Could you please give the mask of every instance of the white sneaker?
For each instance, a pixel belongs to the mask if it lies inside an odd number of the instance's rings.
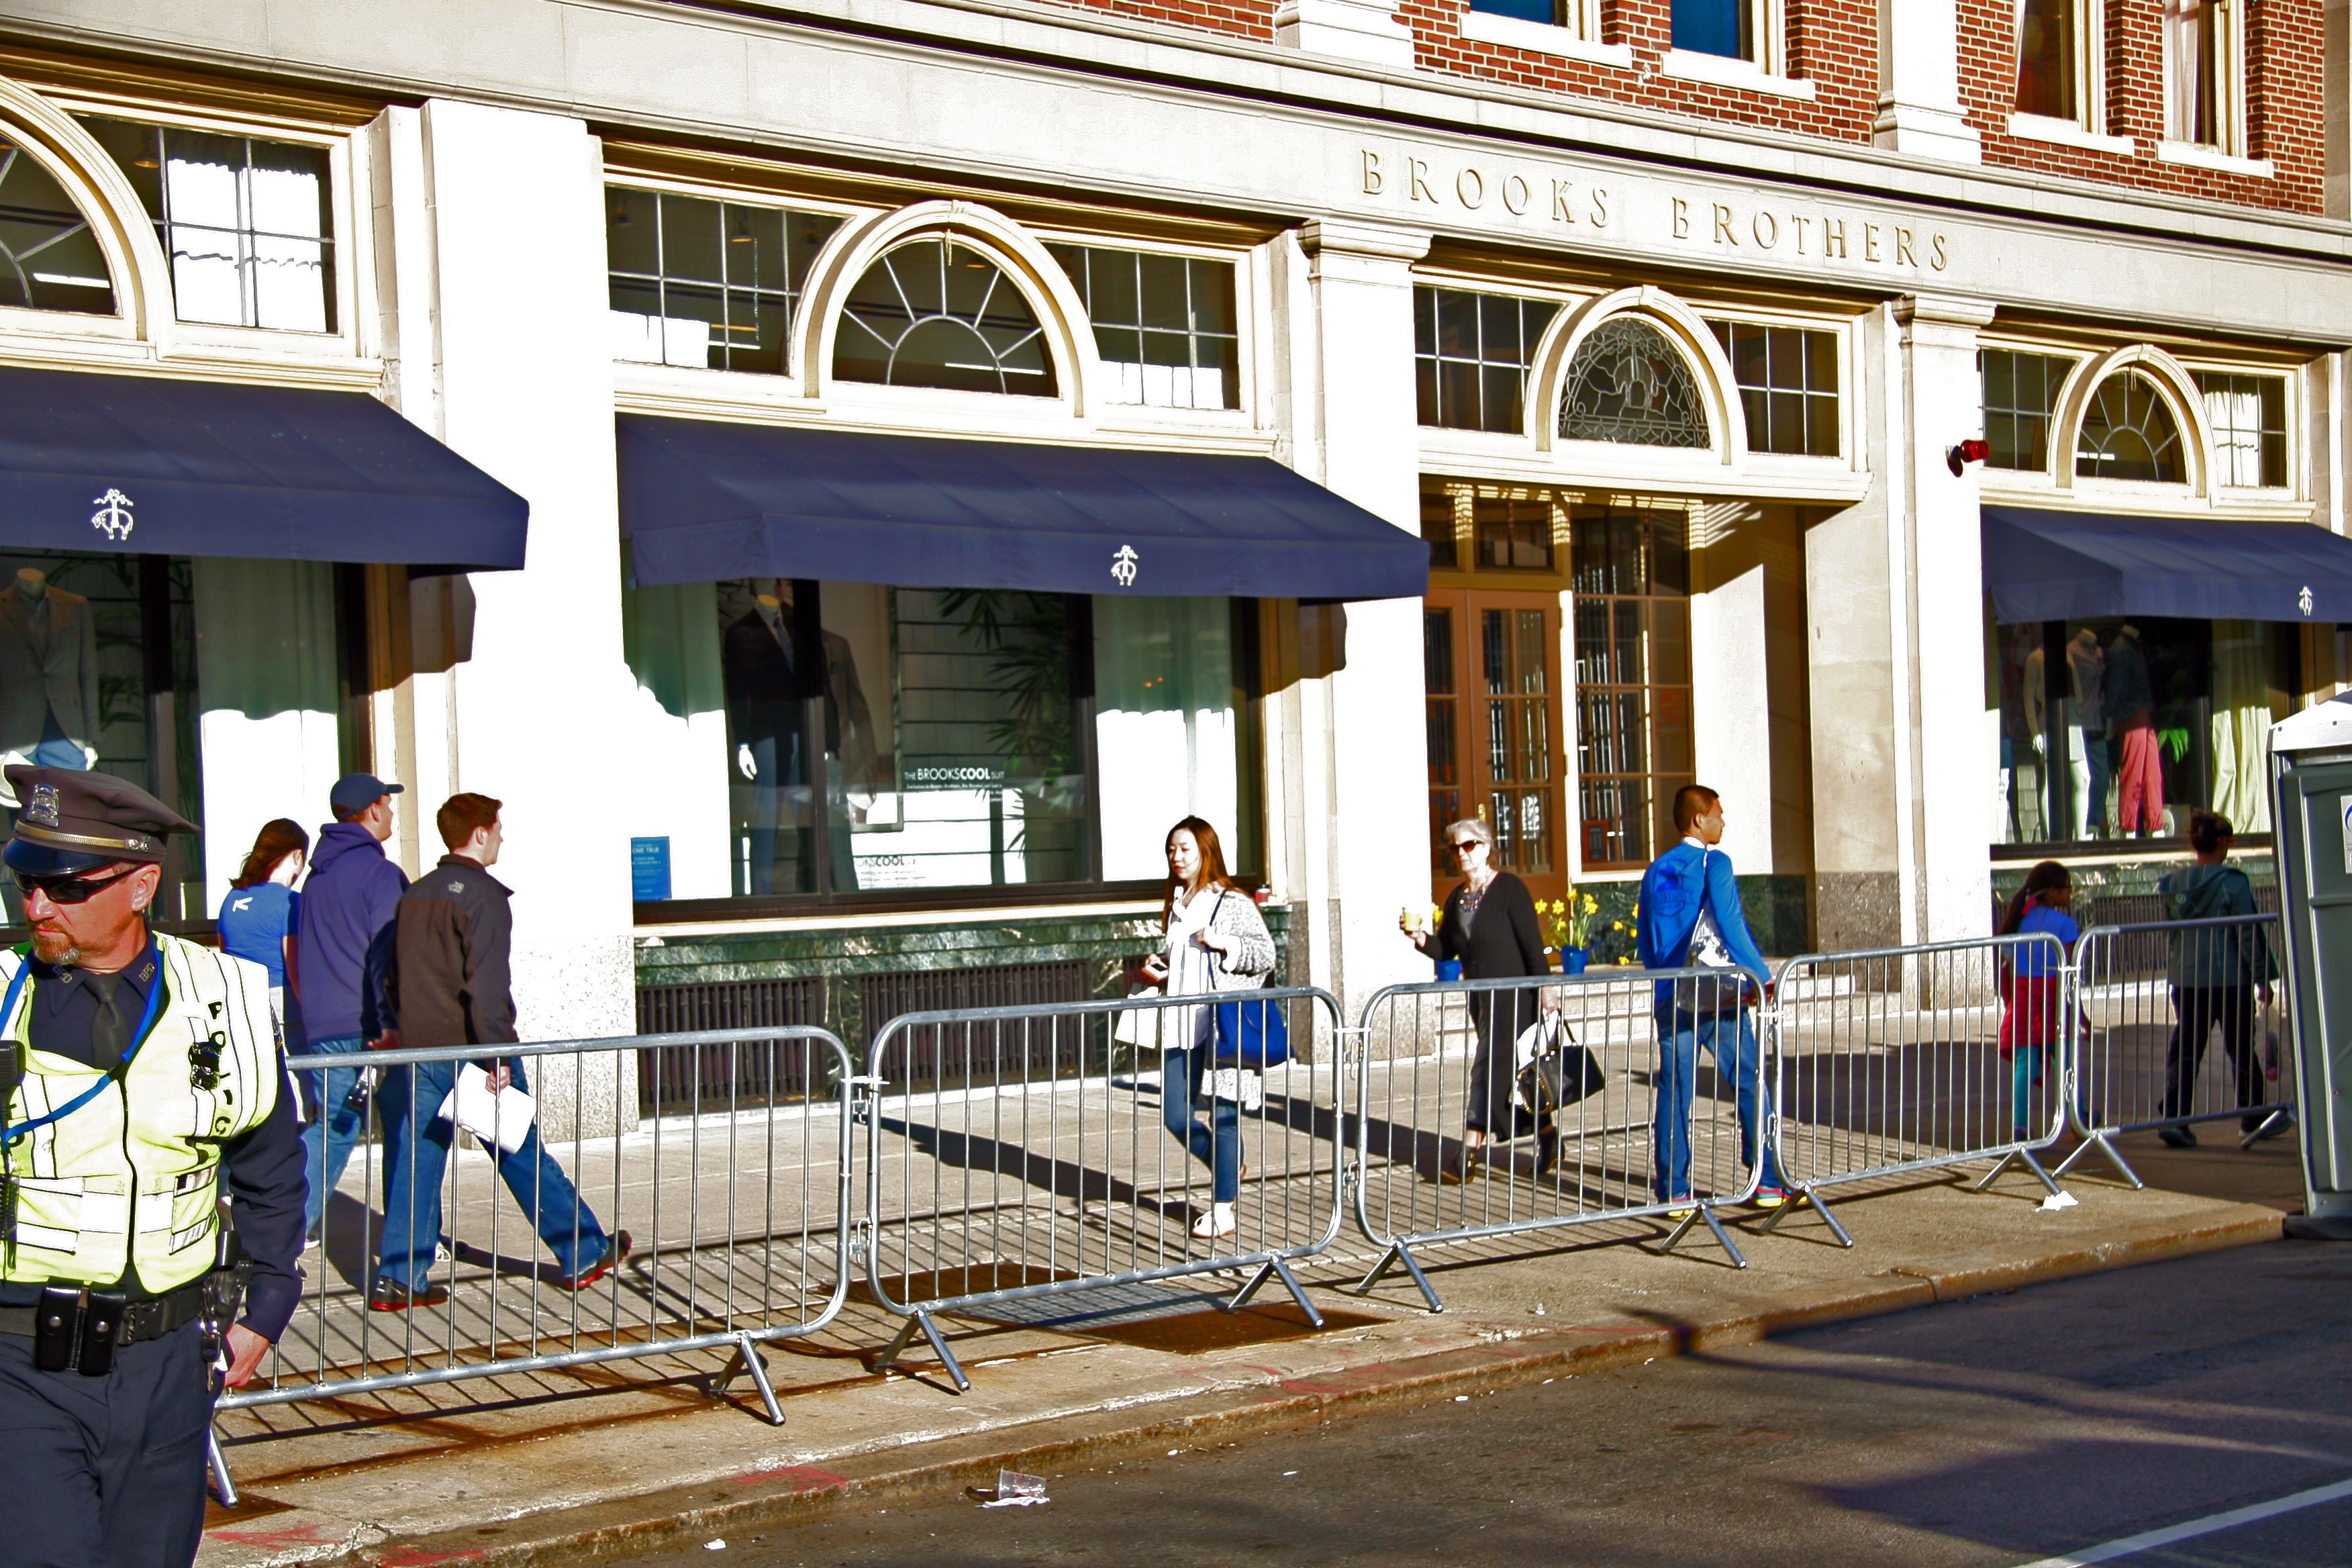
[[[1213,1203],[1209,1213],[1201,1215],[1192,1227],[1192,1234],[1197,1237],[1216,1238],[1233,1236],[1237,1228],[1234,1215],[1234,1205],[1230,1203]]]

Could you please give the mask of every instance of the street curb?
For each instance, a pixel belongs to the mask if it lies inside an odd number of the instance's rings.
[[[391,1540],[360,1550],[355,1558],[372,1568],[426,1568],[460,1562],[487,1568],[522,1568],[625,1557],[806,1521],[845,1506],[954,1494],[970,1486],[992,1488],[1000,1468],[1039,1473],[1080,1459],[1264,1436],[1351,1415],[1423,1405],[1675,1355],[1750,1343],[1806,1330],[2189,1255],[2281,1239],[2284,1215],[2244,1205],[2232,1216],[2186,1229],[2156,1225],[2022,1256],[2013,1247],[1961,1255],[1932,1268],[1911,1264],[1863,1279],[1797,1289],[1718,1319],[1635,1330],[1499,1330],[1493,1342],[1186,1400],[1184,1412],[1140,1421],[1133,1409],[1050,1420],[1051,1437],[1004,1431],[928,1443],[913,1464],[887,1452],[836,1462],[838,1469],[797,1467],[669,1489],[490,1527]],[[530,1538],[487,1542],[486,1535],[534,1531]]]

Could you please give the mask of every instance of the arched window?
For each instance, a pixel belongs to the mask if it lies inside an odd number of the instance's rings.
[[[42,310],[100,314],[116,314],[115,297],[105,258],[85,216],[51,174],[8,133],[0,128],[0,306]]]
[[[2138,374],[2126,373],[2110,376],[2100,384],[2084,413],[2078,437],[2076,472],[2079,477],[2178,484],[2188,480],[2180,433],[2172,412],[2151,381]]]
[[[1662,330],[1633,316],[1615,316],[1604,321],[1584,338],[1568,369],[1559,410],[1559,434],[1562,438],[1667,447],[1706,447],[1711,445],[1707,422],[1696,383],[1682,353]]]
[[[837,332],[834,374],[841,380],[1051,397],[1058,391],[1054,367],[1038,320],[1018,289],[996,264],[973,249],[949,240],[918,240],[891,250],[870,268],[851,291]]]

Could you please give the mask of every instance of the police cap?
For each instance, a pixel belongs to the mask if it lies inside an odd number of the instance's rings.
[[[196,832],[197,828],[145,790],[110,773],[12,764],[4,773],[20,805],[13,833],[0,859],[10,868],[33,876],[68,876],[114,862],[161,863],[166,834]]]

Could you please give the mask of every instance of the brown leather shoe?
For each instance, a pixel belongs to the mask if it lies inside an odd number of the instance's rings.
[[[430,1281],[416,1289],[404,1287],[390,1279],[378,1278],[372,1285],[367,1302],[370,1310],[383,1312],[404,1311],[418,1307],[434,1307],[446,1304],[450,1293],[446,1288]]]

